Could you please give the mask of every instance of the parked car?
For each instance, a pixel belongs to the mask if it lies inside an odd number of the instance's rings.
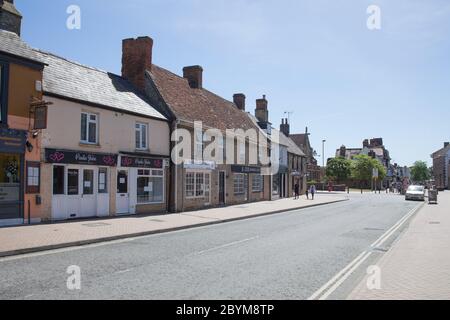
[[[416,185],[413,185],[409,186],[405,194],[405,200],[417,200],[424,201],[425,199],[425,190],[424,186]]]

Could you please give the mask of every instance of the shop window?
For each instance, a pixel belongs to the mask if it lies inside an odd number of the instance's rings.
[[[262,180],[262,175],[256,174],[252,176],[252,191],[255,192],[260,192],[262,191],[262,187],[263,183],[262,184],[263,178]]]
[[[77,169],[68,169],[67,180],[67,194],[70,195],[78,195],[79,193],[79,170]]]
[[[53,169],[53,194],[56,195],[62,195],[66,192],[64,192],[65,180],[65,167],[63,166],[54,166]]]
[[[279,194],[280,184],[280,180],[279,175],[275,175],[273,176],[272,187],[272,192],[274,195],[278,195]]]
[[[186,197],[189,198],[194,197],[195,191],[195,174],[193,173],[186,173],[186,179],[185,177],[186,185]]]
[[[81,115],[81,141],[82,143],[93,144],[97,144],[98,142],[98,114],[86,113],[83,112]]]
[[[98,179],[98,193],[105,194],[103,193],[108,193],[107,183],[108,181],[107,175],[108,169],[106,168],[99,168]]]
[[[0,154],[0,204],[3,202],[8,202],[19,201],[20,197],[20,156],[14,155]]]
[[[38,162],[27,162],[26,167],[27,179],[26,192],[31,194],[35,194],[40,192],[40,163]]]
[[[137,185],[137,202],[141,204],[144,203],[162,203],[164,200],[164,174],[162,170],[138,170]]]
[[[244,174],[234,174],[234,178],[233,176],[234,182],[234,194],[237,195],[242,195],[246,193],[246,175]]]
[[[136,141],[136,149],[140,150],[144,150],[148,149],[147,143],[148,129],[148,125],[146,124],[140,123],[136,123],[135,129]]]
[[[187,172],[185,178],[185,194],[186,198],[209,198],[210,178],[210,173],[202,172]]]
[[[92,170],[85,170],[87,169],[83,170],[83,195],[90,195],[94,194],[94,171]]]

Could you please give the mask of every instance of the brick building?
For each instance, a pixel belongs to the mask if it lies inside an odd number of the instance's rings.
[[[450,179],[449,175],[450,169],[450,146],[449,142],[445,142],[443,148],[440,149],[432,154],[431,157],[433,160],[433,173],[435,184],[438,189],[448,189],[450,185]]]
[[[305,133],[301,134],[292,134],[289,136],[300,149],[302,150],[306,157],[306,173],[307,181],[314,181],[318,182],[322,181],[323,177],[323,171],[315,158],[315,152],[311,145],[309,137],[310,133],[308,132],[308,128],[306,128]]]
[[[172,150],[182,139],[177,136],[179,132],[188,133],[187,139],[191,141],[191,152],[180,154],[173,152],[171,167],[171,211],[176,212],[269,199],[270,180],[262,174],[262,165],[251,163],[249,156],[250,147],[259,142],[247,136],[240,136],[235,140],[241,140],[242,144],[237,144],[231,148],[223,137],[227,130],[239,129],[260,131],[259,127],[249,119],[245,111],[245,97],[242,93],[234,96],[233,103],[211,92],[203,87],[203,68],[199,66],[184,67],[182,77],[152,63],[153,40],[147,36],[135,39],[127,39],[123,41],[122,75],[148,96],[152,104],[171,120]],[[214,159],[206,158],[205,154],[209,144],[215,142],[219,144],[220,150]],[[258,99],[257,104],[262,113],[267,107],[267,99]],[[207,129],[216,129],[222,137],[205,135]],[[229,164],[223,157],[233,154],[233,164]],[[243,144],[245,148],[237,147]],[[201,123],[200,129],[197,123]]]

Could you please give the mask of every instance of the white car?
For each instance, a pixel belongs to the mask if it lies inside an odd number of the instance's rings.
[[[409,186],[406,192],[405,197],[406,200],[416,200],[425,201],[425,190],[424,186],[414,185],[410,185],[412,186]]]

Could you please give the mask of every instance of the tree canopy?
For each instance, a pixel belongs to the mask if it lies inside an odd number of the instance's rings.
[[[349,178],[351,174],[351,161],[341,157],[337,158],[333,158],[328,161],[326,171],[326,176],[334,180],[338,183]]]
[[[369,156],[365,155],[358,155],[353,158],[351,169],[351,175],[353,179],[361,181],[369,181],[372,179],[373,169],[376,168],[378,169],[378,179],[383,180],[386,176],[386,170],[382,164],[378,160],[374,159]]]
[[[431,174],[426,162],[424,161],[416,161],[411,169],[411,177],[413,181],[422,183],[430,179]]]

